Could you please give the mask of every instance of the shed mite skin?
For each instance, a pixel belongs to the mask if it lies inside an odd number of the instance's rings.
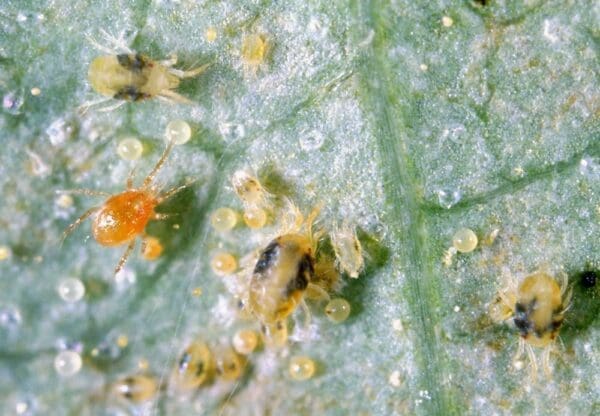
[[[537,372],[537,362],[533,347],[543,348],[542,357],[542,367],[547,377],[551,374],[550,361],[550,354],[555,347],[555,342],[564,319],[564,314],[568,310],[572,293],[568,288],[567,277],[565,273],[560,283],[546,272],[541,270],[528,275],[519,285],[514,278],[510,278],[507,287],[500,291],[490,306],[489,314],[495,322],[500,322],[512,319],[520,334],[519,345],[515,360],[519,358],[526,349],[530,361],[532,378],[535,379]]]
[[[106,39],[115,45],[115,49],[106,48],[90,38],[90,42],[107,55],[96,57],[91,63],[88,70],[88,79],[93,89],[106,98],[85,104],[79,108],[83,113],[91,106],[113,99],[119,101],[115,104],[99,111],[111,111],[121,106],[127,102],[137,102],[155,98],[161,99],[171,103],[193,103],[188,99],[175,92],[182,79],[196,77],[205,71],[211,64],[207,64],[187,71],[172,68],[177,62],[177,56],[173,54],[169,60],[155,61],[144,55],[133,51],[121,44],[116,40],[105,33]]]
[[[92,207],[82,215],[63,232],[63,240],[77,228],[87,218],[95,215],[92,224],[92,234],[95,240],[102,245],[108,247],[127,245],[126,249],[119,261],[114,271],[115,275],[121,270],[135,246],[138,237],[142,237],[142,244],[144,244],[144,230],[149,221],[164,219],[169,215],[155,213],[155,207],[190,185],[192,180],[182,185],[161,193],[153,181],[158,172],[165,162],[174,144],[170,141],[162,156],[149,174],[144,180],[140,187],[134,187],[132,175],[127,179],[127,189],[120,193],[112,195],[107,193],[83,189],[79,190],[63,191],[67,193],[83,194],[93,196],[103,196],[109,198],[100,206]],[[141,252],[144,252],[144,245]]]
[[[246,211],[247,210],[253,208],[260,208],[268,211],[272,210],[272,202],[273,196],[267,191],[264,188],[258,179],[248,172],[244,170],[239,170],[234,173],[231,179],[231,183],[236,194],[243,204]]]
[[[364,257],[361,244],[357,237],[355,229],[346,224],[345,223],[342,227],[332,232],[330,236],[332,245],[336,256],[336,264],[340,270],[348,274],[349,277],[354,278],[358,278],[364,267]]]

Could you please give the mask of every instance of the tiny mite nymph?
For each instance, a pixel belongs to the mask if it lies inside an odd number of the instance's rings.
[[[131,174],[127,181],[127,189],[120,193],[112,195],[107,193],[89,190],[80,190],[64,191],[68,193],[79,193],[94,196],[104,196],[109,198],[100,206],[92,207],[67,228],[63,234],[63,240],[88,217],[95,215],[92,224],[92,234],[95,240],[102,245],[107,247],[127,245],[126,249],[115,269],[115,274],[120,271],[134,247],[138,237],[142,237],[142,252],[145,252],[145,235],[144,231],[149,221],[167,218],[164,214],[155,213],[155,209],[158,205],[191,184],[190,180],[185,184],[161,193],[153,181],[158,172],[166,160],[173,146],[173,142],[170,142],[159,160],[150,173],[144,180],[140,187],[134,187]]]
[[[549,375],[551,371],[549,363],[551,353],[555,346],[555,342],[564,319],[564,315],[570,305],[571,291],[567,290],[568,286],[565,274],[561,283],[544,271],[537,271],[527,276],[518,286],[514,278],[510,278],[507,287],[498,292],[497,296],[490,306],[490,315],[494,321],[501,322],[512,318],[515,325],[520,334],[519,347],[516,357],[517,360],[526,348],[531,365],[531,373],[534,379],[537,372],[537,363],[533,347],[543,348],[542,363],[545,374]]]

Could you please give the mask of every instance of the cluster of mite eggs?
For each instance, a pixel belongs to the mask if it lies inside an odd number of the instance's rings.
[[[212,351],[204,341],[197,340],[190,344],[181,355],[169,381],[163,381],[146,371],[119,379],[110,384],[109,393],[133,403],[146,402],[167,387],[182,390],[194,389],[215,380],[235,381],[243,375],[247,357],[263,342],[266,347],[286,345],[288,337],[287,317],[301,304],[310,321],[310,312],[304,301],[304,297],[326,302],[323,312],[332,322],[341,323],[349,317],[351,308],[349,302],[342,298],[331,298],[330,293],[339,289],[341,271],[356,279],[363,268],[362,249],[353,229],[348,225],[329,234],[336,258],[321,259],[316,253],[325,231],[313,232],[312,227],[319,210],[314,209],[306,220],[291,202],[278,213],[275,208],[274,199],[253,176],[238,172],[233,176],[232,184],[243,205],[243,220],[247,227],[257,230],[264,227],[277,215],[289,215],[292,220],[284,219],[278,235],[257,253],[253,267],[237,270],[237,259],[231,253],[220,253],[213,257],[210,264],[216,274],[222,276],[237,274],[240,290],[235,293],[247,316],[253,317],[260,325],[260,330],[244,329],[237,332],[228,346],[218,346]],[[153,260],[160,257],[164,248],[159,239],[145,233],[149,221],[165,219],[166,215],[155,212],[156,207],[190,185],[192,180],[163,192],[154,180],[174,147],[190,141],[192,129],[184,120],[174,120],[168,124],[165,133],[167,145],[162,155],[140,185],[135,185],[133,171],[128,178],[125,191],[115,194],[85,189],[61,191],[64,204],[72,204],[72,193],[105,198],[104,202],[87,210],[63,232],[63,240],[88,218],[92,218],[92,237],[100,244],[107,247],[126,247],[114,270],[116,276],[121,271],[137,242],[141,240],[141,252],[144,259]],[[132,51],[109,38],[122,52],[106,48],[90,40],[100,49],[110,54],[93,59],[89,67],[88,78],[93,89],[105,98],[86,103],[79,108],[83,113],[93,106],[114,99],[116,103],[98,111],[114,110],[127,102],[136,102],[156,98],[170,102],[189,103],[188,99],[175,92],[182,79],[199,76],[209,65],[186,71],[175,69],[176,57],[163,61],[156,61]],[[269,43],[265,35],[245,36],[241,52],[245,69],[255,75],[269,51]],[[77,373],[84,363],[78,351],[66,348],[56,356],[54,364],[58,373],[66,377]],[[316,369],[315,361],[305,356],[291,356],[288,370],[291,379],[304,380],[312,377]],[[231,208],[218,208],[209,220],[216,231],[225,232],[235,228],[239,215]],[[79,279],[71,278],[59,282],[58,293],[65,301],[72,303],[79,301],[85,295],[85,287]],[[117,144],[117,154],[124,160],[134,161],[142,157],[144,146],[136,137],[126,137]],[[127,346],[126,338],[121,337],[119,346]]]

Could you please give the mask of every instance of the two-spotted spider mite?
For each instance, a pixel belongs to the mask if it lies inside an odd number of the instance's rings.
[[[88,72],[88,79],[93,89],[106,98],[85,104],[80,108],[84,111],[92,105],[99,104],[112,99],[119,100],[116,104],[101,111],[109,111],[115,109],[128,102],[134,102],[157,98],[171,102],[190,103],[192,102],[176,92],[181,79],[196,77],[206,70],[208,64],[186,71],[173,68],[177,61],[177,57],[173,54],[169,60],[155,61],[144,55],[135,52],[105,33],[105,37],[114,44],[114,49],[107,48],[90,39],[95,46],[107,55],[97,57],[91,62]]]
[[[329,299],[328,291],[335,286],[339,278],[337,274],[334,279],[329,278],[323,279],[318,276],[316,270],[320,269],[317,264],[316,253],[319,240],[322,235],[322,231],[313,232],[312,226],[320,209],[314,209],[305,220],[296,207],[289,203],[287,208],[291,211],[284,218],[292,222],[283,223],[282,232],[275,238],[261,251],[252,273],[249,284],[247,298],[247,304],[250,311],[263,325],[266,333],[280,332],[276,329],[285,327],[287,318],[299,305],[305,311],[307,322],[310,318],[310,312],[304,300],[305,296],[314,298]]]
[[[515,279],[511,277],[506,287],[498,292],[497,296],[490,306],[490,316],[496,323],[512,319],[520,335],[519,346],[515,359],[519,358],[526,348],[530,362],[532,379],[537,375],[537,363],[533,347],[543,348],[542,359],[542,366],[546,375],[551,374],[550,363],[550,354],[555,346],[555,342],[564,319],[564,315],[569,307],[572,292],[568,290],[567,278],[564,273],[561,283],[544,271],[537,271],[526,277],[518,286]]]
[[[176,187],[164,192],[160,191],[153,181],[158,172],[165,162],[173,146],[173,142],[169,142],[163,154],[150,173],[144,180],[140,187],[134,187],[132,174],[127,181],[127,190],[113,195],[107,193],[84,189],[80,190],[64,191],[68,193],[79,193],[94,196],[108,196],[107,200],[100,206],[93,207],[87,211],[68,227],[63,234],[63,240],[77,227],[90,216],[95,215],[92,224],[92,234],[95,240],[102,245],[110,247],[115,246],[128,245],[115,269],[115,274],[120,271],[134,247],[138,237],[142,237],[142,253],[145,249],[145,237],[144,230],[149,221],[164,219],[167,215],[155,213],[155,208],[164,201],[191,184],[191,180],[181,186]]]

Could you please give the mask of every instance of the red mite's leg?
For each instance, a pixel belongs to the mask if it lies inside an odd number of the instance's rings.
[[[183,185],[181,185],[171,189],[163,193],[159,196],[157,200],[157,204],[159,204],[163,202],[184,189],[188,187],[192,184],[198,180],[189,180]]]
[[[128,190],[133,188],[133,181],[135,173],[135,166],[130,172],[128,176],[126,184]]]
[[[133,249],[135,247],[136,239],[133,239],[128,245],[125,252],[124,253],[120,259],[115,269],[114,273],[115,275],[122,269]]]
[[[142,186],[143,189],[147,188],[152,182],[154,178],[162,166],[165,162],[168,156],[174,145],[174,141],[169,141],[169,142],[163,154],[153,169],[150,173],[145,179]]]
[[[71,190],[60,190],[56,191],[57,193],[62,194],[80,194],[90,196],[96,196],[109,197],[112,195],[108,193],[101,191],[86,189],[73,189]]]
[[[82,215],[74,222],[70,225],[67,228],[63,233],[62,238],[61,240],[64,241],[68,235],[84,221],[93,214],[101,208],[99,207],[93,207],[87,211]]]

